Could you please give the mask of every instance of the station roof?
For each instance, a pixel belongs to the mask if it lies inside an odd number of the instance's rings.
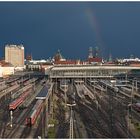
[[[138,69],[139,71],[140,67],[125,66],[100,66],[86,65],[78,65],[80,66],[77,65],[75,66],[56,66],[50,69],[53,71],[58,70],[80,70],[78,69],[83,70],[91,70],[96,69],[94,70],[105,69],[116,69],[114,70],[118,69],[127,70]]]
[[[36,99],[46,99],[46,98],[48,94],[48,87],[45,85],[41,90],[37,96],[36,95]]]

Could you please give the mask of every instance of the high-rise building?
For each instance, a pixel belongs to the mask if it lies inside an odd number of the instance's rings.
[[[24,67],[24,49],[23,45],[6,45],[5,48],[5,61],[11,63],[13,66],[18,67]]]

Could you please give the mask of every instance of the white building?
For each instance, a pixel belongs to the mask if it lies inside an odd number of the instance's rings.
[[[6,67],[8,66],[4,67],[0,66],[0,77],[5,77],[11,75],[15,74],[14,73],[14,67],[8,67],[10,66]]]

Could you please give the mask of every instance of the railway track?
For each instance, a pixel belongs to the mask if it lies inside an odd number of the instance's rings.
[[[97,124],[93,126],[96,127],[96,128],[102,135],[101,139],[103,136],[103,138],[106,137],[106,138],[110,137],[110,135],[108,131],[106,130],[108,130],[107,125],[108,127],[107,122],[107,121],[103,119],[105,117],[100,114],[99,113],[95,105],[92,107],[91,106],[92,110],[90,108],[86,108],[90,117],[88,118],[92,121],[93,119],[94,123],[95,124]]]
[[[37,118],[36,122],[33,126],[30,127],[28,126],[25,127],[21,135],[20,134],[20,138],[39,138],[37,137],[41,134],[41,130],[40,130],[42,126],[40,126],[42,121],[39,119],[42,118],[42,112],[40,116],[39,114],[39,118]],[[42,88],[42,87],[41,85],[40,89],[38,85],[39,90],[38,90],[39,92]],[[38,92],[36,92],[36,93],[33,98],[34,98],[37,93],[38,95]],[[39,122],[38,125],[37,123],[38,121]],[[35,126],[37,125],[37,127]]]
[[[96,125],[97,125],[95,121],[96,120],[92,120],[94,119],[90,117],[91,113],[90,113],[86,110],[85,112],[85,108],[82,109],[80,105],[81,110],[79,111],[81,112],[79,112],[82,117],[81,118],[85,126],[88,136],[88,138],[102,138],[100,131],[98,129],[100,128],[97,129]]]
[[[58,130],[56,136],[56,138],[69,138],[67,136],[67,132],[69,128],[69,123],[67,122],[65,123],[59,124],[58,126]]]
[[[4,96],[0,99],[1,100],[0,107],[0,137],[3,138],[5,133],[6,128],[8,120],[9,120],[9,116],[8,105],[11,99],[9,98],[11,97],[6,95]]]
[[[108,132],[105,131],[106,127],[104,130],[103,127],[105,124],[105,122],[101,121],[103,122],[99,121],[101,122],[98,121],[99,116],[97,111],[94,111],[96,110],[95,108],[95,104],[94,103],[94,108],[95,110],[93,110],[94,109],[89,106],[91,105],[86,103],[82,104],[81,102],[83,102],[83,101],[79,99],[77,100],[76,101],[76,107],[78,106],[77,110],[82,118],[83,122],[85,125],[86,131],[87,129],[88,137],[91,138],[108,138],[109,136]],[[89,101],[92,103],[92,100]],[[90,131],[93,130],[95,131]],[[89,100],[88,98],[87,100]],[[94,117],[93,115],[94,113]],[[93,123],[94,121],[94,125]]]
[[[126,112],[126,106],[118,100],[119,99],[114,97],[114,103],[113,101],[114,107],[114,113],[115,125],[117,129],[115,130],[118,131],[118,134],[120,133],[121,134],[120,136],[118,135],[116,136],[121,138],[123,137],[124,138],[128,137],[127,132],[128,132],[127,127],[127,123],[125,117],[127,115]],[[129,132],[129,134],[131,134],[131,135],[128,136],[131,138],[135,137],[133,136],[132,135],[132,134]],[[102,105],[103,108],[105,105]],[[106,109],[108,108],[104,108],[104,110]],[[109,106],[108,104],[107,106]]]
[[[56,117],[58,121],[58,126],[56,136],[56,138],[67,138],[68,123],[66,121],[65,123],[65,118],[64,113],[65,115],[63,107],[61,103],[63,102],[59,99],[57,102],[57,106],[59,107],[57,112],[57,116]]]
[[[18,124],[15,125],[14,128],[10,129],[12,130],[3,138],[16,138],[15,135],[17,132],[18,134],[18,130],[19,130],[21,125],[25,125],[25,120],[27,116],[31,110],[35,103],[35,100],[28,108],[24,110],[24,113],[21,119],[18,123]]]
[[[122,111],[123,109],[124,111],[123,106],[119,107],[118,103],[116,100],[112,103],[115,104],[113,106],[114,110],[113,115],[114,113],[113,117],[114,115],[114,121],[120,123],[118,124],[122,124],[118,126],[124,129],[121,131],[125,131],[123,133],[126,131],[127,127],[125,118],[125,114],[122,115]],[[109,104],[106,104],[109,102],[104,102],[104,101],[103,99],[101,103],[100,101],[101,105],[101,108],[98,108],[101,110],[99,111],[102,112],[104,117],[101,119],[104,119],[108,117],[109,119],[109,115],[106,113],[105,112],[109,112]],[[119,137],[125,137],[123,136],[119,136],[119,132],[117,135]],[[102,110],[106,110],[105,111],[103,114],[103,111],[101,111]],[[116,129],[115,131],[117,131]]]
[[[81,110],[81,107],[80,109],[77,103],[78,102],[80,100],[78,96],[75,97],[79,100],[77,100],[76,101],[76,106],[73,107],[73,112],[74,116],[73,114],[74,123],[74,127],[75,131],[74,130],[75,134],[75,137],[73,138],[88,138],[87,130],[88,128],[88,132],[89,130],[91,133],[91,129],[90,131],[89,128],[85,126],[83,120],[82,122],[83,119],[80,114],[79,110]],[[75,132],[76,130],[77,132],[78,133]]]
[[[79,120],[77,118],[76,112],[77,111],[73,110],[73,114],[74,128],[74,138],[84,138],[82,136],[82,132],[80,130],[80,126],[79,128],[80,124],[79,126]]]
[[[117,108],[117,104],[118,104],[117,100],[114,101],[116,102],[112,104],[115,104],[116,108],[115,109],[115,118],[113,119],[119,123],[117,123],[114,125],[118,124],[120,124],[116,126],[118,130],[115,131],[118,131],[117,137],[127,137],[126,133],[127,127],[125,117],[125,112],[122,117],[120,114],[123,112],[120,112],[124,109],[122,108]],[[104,109],[101,109],[106,111],[103,113],[104,112],[100,110],[101,115],[96,118],[100,118],[100,120],[105,120],[103,121],[108,122],[108,124],[110,123],[108,118],[109,118],[108,114],[106,113],[105,112],[108,112],[109,104],[107,104],[109,100],[105,99],[107,100],[103,99],[105,100],[99,98],[99,94],[96,93],[98,92],[93,93],[97,95],[95,95],[96,97],[97,100],[98,98],[98,103],[100,103],[102,108]],[[96,115],[100,112],[96,113],[93,114]],[[109,99],[109,95],[108,96],[107,94],[108,98]],[[95,106],[94,104],[92,108]],[[122,132],[121,133],[121,134],[118,133]],[[102,116],[101,118],[99,117]]]
[[[1,131],[0,130],[1,138],[5,137],[4,136],[7,124],[7,122],[9,118],[7,108],[5,108],[7,107],[3,108],[2,115],[0,116],[2,116],[0,125],[0,129]],[[5,111],[5,109],[6,109],[6,110]]]

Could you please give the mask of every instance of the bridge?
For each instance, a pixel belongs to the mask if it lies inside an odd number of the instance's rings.
[[[140,72],[140,67],[120,66],[106,66],[100,65],[102,66],[85,65],[74,65],[72,66],[55,66],[50,69],[49,76],[50,79],[59,78],[111,78],[121,75],[121,76],[123,75],[127,76],[127,74],[131,73],[132,70],[136,70],[136,71]]]

